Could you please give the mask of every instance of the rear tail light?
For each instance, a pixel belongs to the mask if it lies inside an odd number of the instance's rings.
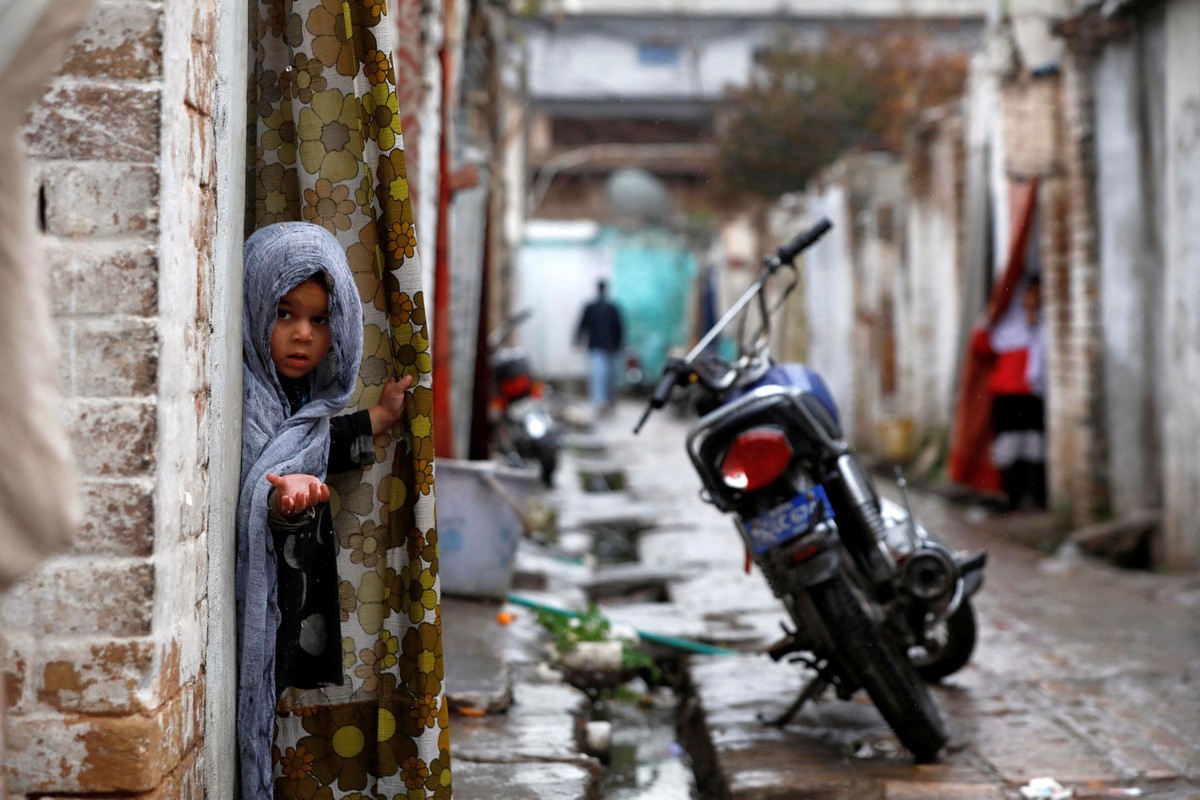
[[[532,386],[532,380],[528,374],[520,374],[507,378],[500,382],[499,389],[499,393],[502,398],[509,401],[523,398],[530,393]]]
[[[770,484],[784,472],[792,460],[793,451],[783,431],[772,427],[763,427],[744,432],[737,437],[725,455],[721,465],[721,470],[725,484],[733,489],[751,491]]]
[[[821,552],[821,546],[818,544],[810,544],[803,547],[791,554],[791,559],[793,563],[801,563],[811,558]]]

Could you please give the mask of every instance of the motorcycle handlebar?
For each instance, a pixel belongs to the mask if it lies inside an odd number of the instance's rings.
[[[813,226],[800,234],[791,241],[779,248],[775,256],[782,265],[793,261],[797,255],[813,244],[832,228],[832,222],[827,218],[823,218]]]
[[[685,359],[672,358],[668,360],[662,376],[653,393],[641,418],[634,429],[635,435],[639,432],[653,411],[663,408],[669,399],[673,389],[686,376],[691,374],[693,369],[692,362],[705,348],[717,334],[761,289],[767,276],[785,264],[789,264],[803,251],[812,245],[834,226],[828,218],[823,218],[814,225],[777,250],[775,257],[766,260],[765,271],[755,283],[712,329]],[[703,375],[698,373],[697,378],[710,390],[717,390],[717,386]]]

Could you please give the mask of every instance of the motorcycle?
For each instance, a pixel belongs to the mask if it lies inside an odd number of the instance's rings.
[[[533,377],[526,354],[521,348],[502,346],[512,332],[532,315],[532,309],[526,309],[506,321],[489,335],[488,342],[494,391],[491,403],[494,444],[507,463],[513,466],[537,464],[543,485],[551,486],[558,462],[560,435],[547,403],[545,385]]]
[[[784,637],[766,650],[773,659],[805,664],[814,673],[789,707],[767,723],[785,726],[804,705],[832,688],[843,701],[863,689],[916,761],[933,761],[947,741],[944,723],[927,686],[963,668],[974,649],[977,625],[970,598],[982,587],[986,553],[955,554],[912,516],[902,475],[898,481],[903,505],[881,498],[866,470],[843,438],[837,406],[821,376],[804,365],[776,363],[769,354],[770,319],[797,283],[796,257],[833,227],[824,219],[766,258],[754,282],[686,357],[669,359],[634,433],[639,432],[653,411],[663,408],[681,385],[699,392],[702,417],[688,430],[687,453],[702,482],[701,499],[732,515],[747,551],[747,569],[755,563],[785,608],[794,628],[784,624]],[[710,353],[710,345],[737,319],[737,354],[728,362]],[[778,298],[768,304],[768,283]]]

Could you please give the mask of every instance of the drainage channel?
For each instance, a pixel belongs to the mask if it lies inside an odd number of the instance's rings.
[[[691,758],[682,744],[679,721],[683,660],[678,652],[653,646],[645,649],[654,665],[641,668],[636,676],[616,687],[586,690],[593,697],[591,731],[599,731],[606,745],[600,752],[605,771],[600,784],[600,799],[605,800],[694,800],[698,798]],[[645,528],[614,526],[593,526],[595,532],[593,553],[598,563],[610,567],[637,564],[637,537]],[[668,598],[665,584],[652,579],[616,581],[592,593],[593,598],[608,607],[629,603],[665,602]]]
[[[649,647],[653,666],[648,664],[637,669],[635,674],[622,676],[623,682],[596,686],[577,684],[591,699],[591,712],[587,730],[589,750],[601,760],[604,770],[599,789],[600,800],[695,800],[699,799],[691,758],[684,745],[685,735],[680,729],[681,687],[684,683],[682,658],[676,653]]]
[[[673,689],[664,686],[649,689],[636,698],[620,698],[604,702],[601,712],[612,725],[612,736],[599,793],[604,800],[694,800],[698,797],[690,758],[679,741],[677,725],[679,702]]]
[[[682,688],[686,684],[682,651],[644,640],[638,649],[647,656],[636,668],[623,670],[619,680],[571,681],[591,698],[591,714],[587,728],[588,750],[600,759],[604,770],[599,782],[598,800],[700,800],[692,759],[683,742],[690,738],[680,729]],[[652,518],[622,517],[619,511],[607,519],[593,519],[584,524],[590,560],[605,576],[585,589],[590,601],[597,604],[602,614],[624,604],[663,603],[664,612],[669,614],[667,577],[652,568],[639,564],[638,538],[658,526],[659,521]],[[572,447],[573,464],[582,490],[588,495],[621,494],[627,487],[623,467],[608,459],[604,446],[586,448]]]

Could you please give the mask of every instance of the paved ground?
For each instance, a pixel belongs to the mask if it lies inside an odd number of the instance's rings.
[[[739,655],[688,657],[685,741],[695,761],[700,797],[743,800],[782,798],[961,799],[1014,797],[1031,778],[1053,777],[1082,797],[1137,796],[1161,798],[1200,798],[1200,678],[1194,665],[1200,655],[1200,578],[1122,571],[1080,556],[1045,556],[1027,544],[1046,520],[1033,516],[987,519],[931,495],[914,496],[918,515],[955,547],[988,549],[991,557],[985,589],[977,599],[981,638],[973,663],[934,692],[951,729],[953,741],[937,764],[914,766],[870,704],[831,699],[811,707],[782,731],[760,725],[758,715],[779,711],[803,682],[797,667],[773,663],[756,650],[775,637],[784,616],[759,575],[742,573],[743,552],[729,520],[702,502],[682,445],[688,422],[657,414],[637,440],[630,435],[638,408],[628,403],[597,430],[610,458],[623,464],[629,488],[617,493],[584,493],[574,475],[575,467],[605,472],[587,455],[568,458],[548,499],[558,512],[562,547],[569,552],[633,544],[643,575],[668,581],[665,598],[643,591],[644,601],[605,604],[606,615],[636,629],[725,645]],[[579,691],[539,680],[543,638],[526,609],[510,606],[518,621],[503,628],[494,619],[501,606],[445,599],[447,685],[455,707],[486,712],[485,716],[456,715],[451,724],[457,800],[519,798],[576,800],[598,796],[602,762],[583,753],[580,725],[589,711]],[[521,579],[545,578],[547,586],[516,590],[551,604],[580,606],[597,573],[524,548]],[[620,586],[620,575],[610,575],[609,587]]]

